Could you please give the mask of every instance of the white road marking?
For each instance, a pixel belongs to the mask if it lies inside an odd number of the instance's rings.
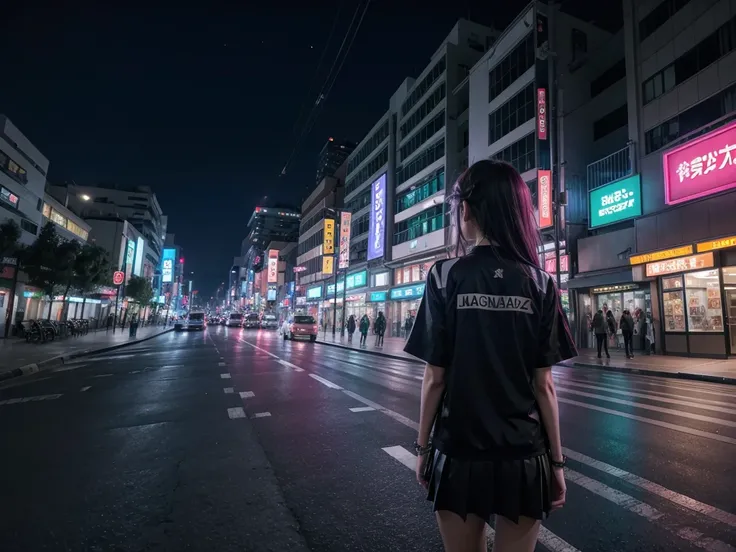
[[[128,373],[130,374],[137,374],[142,372],[142,370],[135,370],[137,371],[132,371]]]
[[[418,423],[394,411],[384,407],[349,390],[342,390],[345,394],[358,401],[379,411],[405,425],[415,430],[419,429]]]
[[[136,355],[132,354],[120,354],[118,355],[104,356],[100,356],[96,359],[94,360],[112,360],[130,358]]]
[[[700,401],[696,402],[692,401],[657,396],[645,393],[640,393],[629,390],[622,390],[593,385],[584,384],[568,381],[558,382],[558,386],[570,386],[577,387],[627,396],[651,400],[695,408],[728,414],[736,414],[736,408],[726,408],[708,405]],[[571,390],[566,391],[581,394],[583,393]]]
[[[80,392],[85,392],[91,388],[91,386],[85,386],[80,389]]]
[[[234,393],[234,388],[232,387],[227,387],[223,389],[223,390],[225,394],[230,394]]]
[[[307,374],[314,379],[318,381],[329,388],[340,390],[342,389],[341,387],[328,380],[317,375],[312,373]]]
[[[7,400],[0,401],[0,405],[7,405],[23,403],[30,402],[35,402],[47,400],[52,400],[60,398],[63,394],[53,394],[51,395],[44,395],[21,398],[5,399]]]
[[[219,362],[218,365],[220,367],[226,366],[226,363],[224,362]]]
[[[580,551],[544,527],[542,525],[538,538],[538,542],[542,544],[549,550],[553,552],[580,552]],[[402,446],[384,447],[382,450],[408,468],[413,471],[416,469],[416,456]],[[487,541],[487,549],[491,551],[496,532],[490,527],[486,526],[485,534]]]
[[[220,374],[221,379],[231,379],[231,375],[228,373],[224,373]]]
[[[177,365],[165,365],[161,366],[161,369],[176,368],[180,368],[185,366],[183,364],[179,364]]]
[[[564,454],[571,459],[596,469],[634,485],[681,506],[726,524],[732,527],[736,527],[736,515],[730,513],[668,489],[658,484],[611,465],[572,450],[563,447]]]
[[[291,368],[298,372],[302,372],[305,370],[298,366],[282,359],[279,359],[279,363],[283,365],[284,366]]]
[[[242,407],[233,407],[227,409],[229,418],[231,419],[244,418],[246,417],[245,413]]]
[[[252,398],[255,396],[254,392],[250,391],[243,391],[245,392],[240,392],[239,394],[242,399],[251,398]]]
[[[727,443],[736,445],[736,438],[732,438],[714,433],[699,430],[666,422],[615,410],[573,400],[558,396],[558,402],[578,406],[584,408],[635,420],[689,434]]]
[[[269,412],[262,412],[258,413],[253,414],[253,418],[258,418],[271,417],[271,413]]]
[[[74,370],[80,368],[82,368],[88,365],[87,363],[83,364],[75,364],[70,366],[68,365],[52,370],[52,372],[64,372]],[[37,381],[39,380],[34,380]]]
[[[112,374],[99,374],[91,376],[97,378],[106,377],[110,377],[114,375]]]
[[[356,413],[371,411],[375,411],[376,409],[372,407],[368,406],[363,406],[365,407],[354,407],[349,409],[351,412]]]
[[[707,551],[733,551],[735,548],[721,541],[706,536],[701,532],[694,528],[682,525],[666,514],[652,506],[624,493],[572,470],[565,469],[565,477],[570,481],[607,500],[660,526],[667,531],[692,544]]]

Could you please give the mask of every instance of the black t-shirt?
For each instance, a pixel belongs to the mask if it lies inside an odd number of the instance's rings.
[[[575,351],[562,317],[559,296],[551,276],[539,268],[512,260],[489,246],[477,246],[468,256],[436,262],[429,273],[423,298],[405,351],[431,364],[445,368],[446,390],[434,437],[434,445],[448,456],[467,459],[523,459],[546,452],[546,438],[539,414],[533,384],[535,369],[550,366],[574,355]]]

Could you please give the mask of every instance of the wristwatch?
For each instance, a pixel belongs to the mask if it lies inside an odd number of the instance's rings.
[[[550,465],[556,468],[562,468],[566,467],[566,463],[567,457],[563,455],[562,457],[562,461],[556,461],[551,458],[551,455],[549,459]]]
[[[415,450],[416,454],[420,456],[423,456],[427,454],[431,451],[432,447],[431,441],[429,442],[427,446],[422,446],[417,442],[419,441],[414,441],[413,445]]]

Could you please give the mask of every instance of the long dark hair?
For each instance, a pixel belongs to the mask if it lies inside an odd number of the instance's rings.
[[[475,163],[465,170],[454,185],[448,200],[454,215],[457,234],[455,255],[466,254],[466,239],[462,233],[460,222],[462,217],[461,204],[466,200],[471,215],[484,237],[490,241],[493,247],[497,247],[519,261],[536,267],[540,266],[538,248],[540,241],[538,228],[535,220],[529,188],[515,168],[506,162],[495,160],[483,160]]]

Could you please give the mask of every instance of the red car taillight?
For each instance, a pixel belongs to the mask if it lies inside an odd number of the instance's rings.
[[[318,331],[318,327],[317,325],[313,325],[312,327],[312,331],[315,335]]]

